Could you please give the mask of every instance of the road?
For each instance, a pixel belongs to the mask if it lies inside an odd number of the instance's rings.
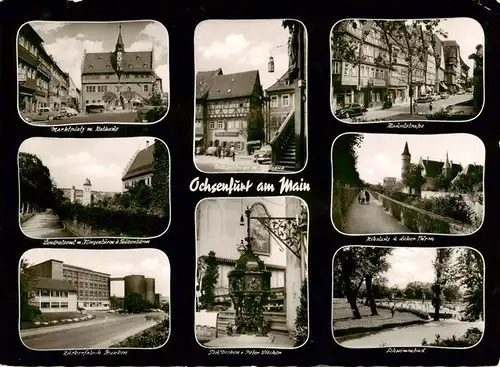
[[[406,114],[410,114],[410,107],[408,102],[407,104],[394,106],[389,109],[384,109],[378,108],[373,110],[369,110],[362,118],[368,121],[372,120],[385,118],[390,117],[395,115]],[[442,99],[437,101],[433,101],[433,112],[436,112],[443,108],[447,107],[449,105],[453,105],[471,100],[473,95],[469,94],[464,94],[462,95],[453,95],[446,99]],[[418,114],[425,114],[429,113],[429,103],[418,103]],[[345,119],[346,121],[350,121],[349,119]],[[421,118],[424,120],[425,118]]]
[[[31,238],[52,238],[71,237],[75,237],[63,228],[56,214],[49,210],[49,211],[42,213],[38,213],[20,225],[22,230],[25,235]]]
[[[393,216],[386,212],[382,206],[382,203],[371,196],[369,204],[359,204],[357,197],[349,209],[346,220],[345,233],[352,234],[373,234],[396,233],[404,233],[411,232],[397,221]]]
[[[197,155],[195,157],[195,164],[198,169],[207,173],[220,172],[246,172],[250,173],[257,172],[269,172],[270,165],[254,163],[251,156],[236,156],[234,161],[229,157],[219,158],[213,156]]]
[[[166,313],[153,313],[134,315],[128,315],[110,314],[103,312],[95,312],[96,319],[73,324],[57,326],[50,326],[38,329],[29,329],[21,331],[21,339],[26,346],[33,349],[66,349],[89,348],[106,348],[142,331],[150,327],[155,325],[155,321],[146,321],[145,315],[152,315],[164,317]]]
[[[443,338],[451,338],[454,334],[458,338],[464,335],[467,329],[474,327],[484,330],[484,322],[479,321],[475,322],[468,322],[455,320],[451,320],[445,320],[437,322],[432,321],[422,325],[418,325],[396,328],[345,341],[340,343],[343,347],[354,348],[377,348],[382,346],[387,347],[420,347],[424,338],[430,343],[434,342],[437,333]]]
[[[51,125],[81,124],[90,123],[97,123],[101,122],[106,123],[134,122],[136,115],[136,111],[120,111],[116,112],[106,112],[102,113],[82,114],[68,118],[56,120],[48,121],[36,121],[32,124],[38,124],[44,126]]]

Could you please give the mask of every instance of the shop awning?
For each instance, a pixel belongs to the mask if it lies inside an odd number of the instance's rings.
[[[195,139],[196,142],[201,141],[203,138],[203,136],[196,136]]]
[[[445,90],[448,90],[448,87],[442,82],[440,82],[440,86]]]

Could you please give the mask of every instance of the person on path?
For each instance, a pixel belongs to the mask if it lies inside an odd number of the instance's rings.
[[[368,204],[370,200],[370,196],[369,192],[365,190],[365,200],[367,204]]]
[[[392,306],[390,310],[391,312],[391,318],[393,318],[395,314],[396,310],[395,309],[395,304],[393,305]]]
[[[233,145],[231,145],[230,150],[230,154],[234,163],[235,160],[235,149]]]
[[[222,154],[222,147],[223,146],[219,145],[217,147],[217,153],[218,159],[220,159]]]
[[[432,99],[429,103],[429,113],[432,113],[433,108]]]

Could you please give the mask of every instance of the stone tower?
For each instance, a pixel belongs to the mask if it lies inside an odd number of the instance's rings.
[[[451,174],[451,166],[448,155],[448,152],[446,152],[446,157],[445,162],[443,168],[443,174],[445,177],[449,177]]]
[[[75,203],[76,199],[76,190],[74,184],[71,188],[70,193],[70,201],[71,203]]]
[[[86,178],[83,184],[83,191],[82,204],[86,206],[91,204],[92,200],[92,186],[90,180],[87,178]]]
[[[401,175],[402,180],[404,180],[408,175],[410,171],[411,158],[411,154],[410,154],[407,142],[406,141],[403,152],[401,155],[402,162]]]

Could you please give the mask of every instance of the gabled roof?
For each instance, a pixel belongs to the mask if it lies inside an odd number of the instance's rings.
[[[429,177],[436,177],[440,175],[442,171],[444,166],[444,162],[431,160],[423,159],[422,160],[422,164],[426,172],[426,176]]]
[[[409,147],[408,148],[408,144],[406,141],[402,155],[403,156],[410,156]]]
[[[67,281],[58,279],[47,278],[43,277],[35,277],[33,284],[33,289],[44,289],[58,291],[64,291],[77,292],[77,290],[72,284]]]
[[[458,47],[458,45],[456,41],[454,40],[444,40],[446,41],[442,41],[444,47],[451,47],[453,46]]]
[[[196,95],[197,99],[204,98],[207,100],[213,100],[244,97],[250,97],[253,93],[255,85],[260,82],[258,69],[244,72],[229,74],[219,74],[213,75],[213,72],[199,72],[197,75]]]
[[[144,73],[154,72],[153,67],[153,51],[140,51],[136,52],[123,52],[123,73],[132,72],[146,72]],[[82,74],[105,73],[114,73],[113,65],[111,61],[113,53],[111,52],[106,52],[102,53],[86,53],[84,59]]]
[[[154,148],[155,142],[148,147],[138,152],[134,160],[131,164],[124,176],[121,178],[124,180],[141,175],[152,172],[154,156],[153,158]]]
[[[284,75],[279,78],[272,86],[267,89],[266,88],[266,92],[271,92],[284,91],[293,90],[295,86],[296,81],[292,82],[294,83],[288,84],[289,78],[289,73],[287,70]]]

